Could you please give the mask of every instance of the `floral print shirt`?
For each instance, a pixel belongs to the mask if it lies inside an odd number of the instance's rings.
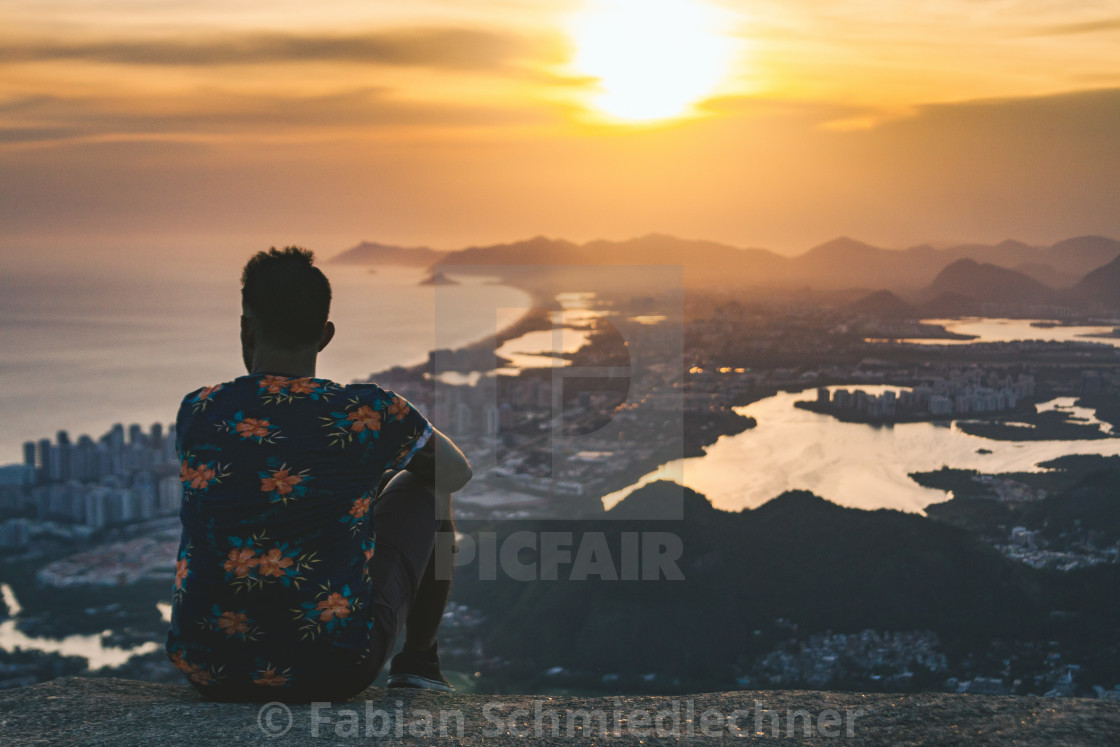
[[[166,649],[172,662],[199,686],[224,683],[287,687],[316,672],[314,664],[340,654],[357,663],[365,656],[373,623],[368,562],[374,552],[373,499],[384,470],[404,467],[430,436],[433,428],[406,399],[372,384],[343,386],[326,379],[257,374],[193,391],[181,403],[176,428],[183,492],[182,533],[173,588],[172,619]]]

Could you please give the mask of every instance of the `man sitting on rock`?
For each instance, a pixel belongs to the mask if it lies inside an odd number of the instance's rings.
[[[457,447],[404,399],[373,384],[342,385],[315,376],[317,354],[331,341],[335,330],[329,319],[330,282],[312,263],[312,252],[293,247],[256,254],[246,265],[242,278],[241,342],[248,375],[197,390],[184,398],[175,425],[183,486],[182,527],[167,648],[170,659],[206,697],[221,700],[305,701],[346,699],[367,687],[382,669],[403,623],[406,642],[390,666],[389,685],[450,690],[440,670],[436,634],[450,589],[450,552],[435,552],[435,542],[453,542],[449,497],[472,477],[469,464]]]

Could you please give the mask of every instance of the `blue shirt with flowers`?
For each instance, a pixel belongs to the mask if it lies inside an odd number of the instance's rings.
[[[166,650],[173,663],[198,686],[232,684],[287,687],[315,673],[324,656],[344,654],[357,664],[366,656],[373,623],[368,563],[374,552],[373,497],[385,470],[402,468],[431,436],[432,427],[407,400],[373,384],[344,386],[325,379],[256,374],[194,391],[181,402],[176,429],[183,490],[182,533],[173,588],[172,620]]]

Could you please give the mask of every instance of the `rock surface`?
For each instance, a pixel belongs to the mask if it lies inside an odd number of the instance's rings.
[[[1102,745],[1120,742],[1120,701],[944,694],[871,694],[806,691],[739,691],[682,696],[560,697],[521,695],[452,695],[370,689],[351,701],[329,705],[227,704],[205,702],[190,687],[115,679],[67,678],[0,693],[0,744],[166,745],[191,744],[264,745],[373,742],[393,744],[611,744],[704,743],[736,738],[759,744],[1027,744]],[[599,716],[583,717],[590,711],[602,711],[606,734]]]

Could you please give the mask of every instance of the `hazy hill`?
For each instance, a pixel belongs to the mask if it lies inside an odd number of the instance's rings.
[[[1045,262],[1030,262],[1009,267],[1052,288],[1067,288],[1073,285],[1081,278],[1082,274],[1062,271]]]
[[[426,267],[439,262],[447,253],[424,247],[402,247],[386,245],[373,242],[363,242],[344,251],[330,259],[330,263],[344,264]]]
[[[619,242],[600,240],[584,244],[583,250],[600,262],[629,264],[664,264],[709,265],[726,270],[733,269],[759,273],[761,277],[770,278],[787,266],[788,259],[764,249],[742,249],[711,241],[682,239],[662,234],[650,234],[643,237]]]
[[[1046,619],[1028,570],[1023,570],[961,530],[912,514],[846,509],[804,492],[787,493],[756,509],[732,513],[714,509],[702,495],[684,490],[684,521],[644,520],[680,489],[668,483],[655,483],[631,494],[609,513],[618,520],[543,523],[509,522],[493,527],[500,538],[517,531],[573,532],[576,538],[601,531],[618,563],[622,532],[671,532],[682,540],[684,553],[678,563],[685,579],[673,582],[566,580],[563,564],[559,581],[517,582],[498,573],[498,580],[478,581],[475,566],[464,567],[456,578],[456,596],[462,602],[486,611],[499,611],[483,641],[484,649],[504,658],[532,658],[540,666],[562,665],[616,672],[660,671],[686,675],[697,661],[713,673],[713,661],[731,665],[737,655],[755,654],[754,647],[772,645],[758,640],[750,633],[780,617],[799,623],[801,632],[833,631],[933,629],[949,641],[985,640],[990,636],[1026,633]]]
[[[849,305],[848,309],[856,313],[883,318],[916,318],[918,315],[916,309],[888,290],[882,290],[873,293]]]
[[[1083,236],[1064,240],[1048,247],[1035,247],[1013,240],[1006,240],[996,245],[966,244],[951,247],[939,252],[947,265],[957,260],[967,258],[982,264],[989,264],[1018,269],[1053,287],[1065,284],[1070,276],[1078,277],[1120,256],[1120,242],[1102,236]],[[1042,274],[1048,271],[1054,272],[1048,278]],[[1026,272],[1023,267],[1032,268],[1032,272]]]
[[[441,264],[450,265],[548,265],[597,263],[592,261],[595,258],[573,242],[540,236],[512,243],[484,246],[473,246],[450,253],[441,260]]]
[[[1113,261],[1120,256],[1120,241],[1100,236],[1082,236],[1061,241],[1043,250],[1041,259],[1060,270],[1078,275],[1082,275]]]
[[[925,246],[901,251],[876,247],[843,236],[814,248],[790,261],[792,276],[814,287],[829,288],[845,287],[849,288],[886,287],[896,290],[918,288],[928,283],[945,263],[938,253]]]
[[[1107,264],[1089,273],[1072,288],[1071,294],[1085,303],[1096,305],[1109,309],[1115,309],[1120,308],[1120,255]]]
[[[805,288],[825,290],[882,288],[897,293],[916,292],[938,281],[938,274],[952,266],[955,286],[938,290],[984,300],[1007,301],[1008,297],[991,298],[986,292],[986,283],[995,280],[997,290],[1017,289],[1039,297],[1047,295],[1040,289],[1067,286],[1086,272],[1120,256],[1120,242],[1100,236],[1077,237],[1041,249],[1010,240],[994,245],[966,244],[939,250],[925,244],[903,250],[885,249],[842,236],[792,258],[759,248],[745,249],[710,241],[682,239],[658,233],[622,241],[597,240],[582,244],[540,236],[520,241],[440,252],[425,248],[402,248],[366,242],[345,251],[331,261],[338,263],[425,266],[440,264],[483,267],[621,265],[682,265],[685,283],[691,287],[760,287],[784,289]],[[1021,268],[1014,275],[993,274],[993,269]],[[970,273],[979,273],[974,280],[964,276]],[[964,259],[973,264],[956,265]]]
[[[580,245],[571,242],[540,237],[515,243],[481,247],[473,247],[452,253],[443,260],[444,265],[512,266],[525,265],[622,265],[635,266],[658,265],[679,265],[683,267],[684,281],[688,286],[767,285],[782,284],[789,260],[766,250],[737,248],[709,241],[695,241],[657,234],[649,235],[620,242],[599,240]]]
[[[953,246],[943,250],[939,253],[944,261],[944,266],[961,259],[971,259],[982,264],[992,264],[1004,267],[1013,267],[1017,265],[1034,262],[1043,261],[1040,250],[1024,243],[1012,240],[1006,240],[995,245],[979,244],[965,244]]]
[[[1043,305],[1057,302],[1057,294],[1053,289],[1020,272],[991,264],[981,264],[971,259],[961,259],[945,267],[925,290],[924,295],[930,299],[948,293],[956,294],[986,302],[998,303]]]
[[[840,237],[812,248],[803,254],[797,257],[795,261],[814,267],[836,266],[842,263],[862,265],[891,259],[902,255],[897,252],[872,246],[848,237]]]

